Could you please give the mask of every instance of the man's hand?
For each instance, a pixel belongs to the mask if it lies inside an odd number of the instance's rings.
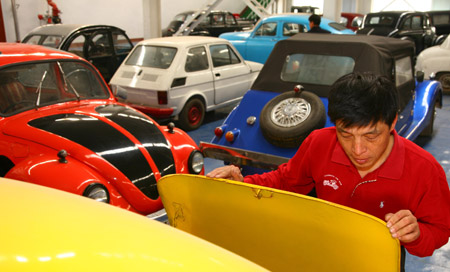
[[[224,166],[213,170],[205,176],[208,176],[206,177],[229,179],[237,181],[243,181],[244,179],[241,173],[239,168],[233,165],[228,165],[230,166]]]
[[[415,241],[420,235],[420,231],[418,223],[416,217],[408,210],[400,210],[394,214],[390,213],[385,215],[385,220],[393,238],[397,238],[404,243],[409,243]]]

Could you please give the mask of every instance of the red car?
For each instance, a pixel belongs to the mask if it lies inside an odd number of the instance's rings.
[[[203,156],[194,141],[184,132],[170,125],[161,126],[147,116],[123,104],[117,102],[107,85],[97,71],[90,63],[75,55],[67,52],[34,45],[0,43],[0,176],[47,186],[85,196],[145,215],[159,211],[163,208],[155,183],[164,175],[175,173],[203,174]]]

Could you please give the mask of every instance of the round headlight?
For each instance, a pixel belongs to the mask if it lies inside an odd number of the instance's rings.
[[[89,185],[88,185],[83,194],[83,196],[93,199],[99,202],[109,203],[109,194],[107,188],[103,185],[98,183],[94,183]]]
[[[190,155],[188,162],[189,166],[189,172],[193,174],[198,174],[202,171],[204,164],[204,158],[202,153],[197,150],[194,150]]]

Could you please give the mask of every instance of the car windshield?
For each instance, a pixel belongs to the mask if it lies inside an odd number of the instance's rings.
[[[95,71],[85,63],[77,61],[53,61],[47,62],[21,64],[7,67],[0,70],[0,116],[10,116],[30,109],[74,100],[97,99],[104,99],[109,98],[109,93],[106,87],[99,79],[99,77]]]
[[[56,35],[34,35],[27,38],[27,39],[24,43],[37,45],[41,45],[54,48],[58,48],[63,38],[62,36]]]
[[[168,47],[154,46],[144,45],[140,45],[133,50],[129,57],[126,61],[125,65],[134,65],[138,66],[156,68],[165,69],[169,68],[176,54],[177,50],[176,48]]]
[[[372,25],[390,27],[394,27],[396,22],[396,18],[394,16],[390,15],[368,15],[365,21],[365,26],[370,26]]]
[[[331,86],[339,77],[352,72],[354,68],[355,62],[353,58],[346,56],[331,56],[325,55],[303,54],[293,54],[287,56],[281,72],[281,78],[283,81]]]

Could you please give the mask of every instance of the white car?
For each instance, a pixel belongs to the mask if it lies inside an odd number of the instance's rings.
[[[149,39],[139,42],[118,69],[109,83],[116,94],[126,91],[126,98],[123,102],[146,113],[155,118],[172,118],[178,121],[179,126],[183,129],[189,131],[197,128],[202,124],[206,111],[211,111],[240,101],[258,75],[263,65],[255,62],[245,61],[229,41],[213,37],[191,36],[179,36]]]
[[[434,74],[435,78],[441,82],[443,89],[445,93],[450,93],[450,39],[448,35],[442,44],[428,48],[424,50],[418,55],[416,63],[416,71],[423,71],[425,75],[425,79],[429,79],[430,75]]]

